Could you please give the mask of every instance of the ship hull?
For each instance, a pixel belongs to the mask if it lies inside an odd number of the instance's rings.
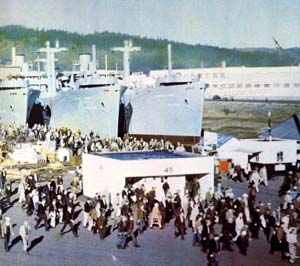
[[[27,123],[31,114],[31,110],[40,94],[39,90],[34,90],[27,88],[21,88],[17,89],[0,89],[0,123],[7,124],[15,123],[19,125]]]
[[[127,114],[128,134],[133,135],[152,135],[175,136],[201,136],[204,95],[206,86],[201,82],[195,82],[190,84],[169,86],[159,86],[139,91],[131,91],[130,96],[129,94],[125,94],[126,101],[131,110],[130,118]]]
[[[113,86],[86,88],[88,89],[78,89],[59,93],[56,97],[51,98],[46,101],[47,105],[49,106],[51,111],[50,124],[51,127],[67,127],[74,131],[80,130],[83,133],[87,134],[93,131],[100,135],[100,137],[114,137],[118,136],[118,129],[121,89],[119,85],[111,85]]]

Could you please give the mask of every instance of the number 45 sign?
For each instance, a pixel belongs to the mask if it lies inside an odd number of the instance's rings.
[[[168,167],[164,169],[164,172],[167,173],[173,173],[173,167]]]

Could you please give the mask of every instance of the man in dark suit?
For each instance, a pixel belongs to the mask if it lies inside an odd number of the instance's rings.
[[[209,253],[214,253],[215,255],[219,255],[220,251],[220,244],[219,235],[217,234],[216,233],[212,239],[210,239],[209,244]]]
[[[208,265],[212,265],[215,266],[219,265],[219,261],[220,247],[220,238],[218,234],[215,234],[213,238],[209,240],[209,244],[208,249],[209,249],[208,254]]]
[[[48,219],[46,213],[47,210],[46,199],[43,199],[41,203],[39,204],[37,213],[38,219],[36,225],[33,227],[36,229],[38,229],[41,222],[42,221],[44,221],[45,230],[48,231],[50,226],[49,227]]]
[[[122,218],[120,222],[119,221],[118,230],[118,238],[117,245],[116,243],[117,248],[121,249],[125,249],[126,247],[127,229],[127,218],[126,216],[122,216]]]
[[[99,233],[100,239],[103,240],[105,236],[106,232],[106,218],[103,212],[104,211],[100,211],[100,216],[97,218],[96,225],[97,228]]]
[[[62,235],[64,230],[68,224],[70,226],[74,237],[78,237],[77,231],[74,225],[74,209],[72,207],[68,206],[64,214],[64,224],[61,230],[60,229],[60,234]]]
[[[202,241],[203,251],[206,252],[207,252],[208,246],[209,248],[210,236],[212,234],[214,234],[214,230],[213,225],[212,225],[210,220],[208,219],[207,218],[203,224],[202,237]]]
[[[129,217],[129,220],[127,224],[127,234],[129,237],[130,235],[134,244],[134,247],[140,247],[137,242],[137,240],[134,233],[134,217],[132,213],[131,213]]]
[[[247,226],[246,226],[242,229],[241,233],[236,242],[238,247],[239,247],[239,252],[243,255],[247,256],[247,251],[249,244],[249,232]]]
[[[10,218],[11,217],[7,217],[6,216],[5,221],[2,225],[1,231],[2,236],[4,239],[4,247],[6,252],[10,251],[9,250],[9,248],[10,236],[14,236],[14,234],[12,224]]]
[[[183,209],[180,209],[178,214],[177,212],[176,214],[174,224],[175,231],[174,234],[175,238],[179,235],[180,235],[182,240],[184,239],[185,231],[186,230],[185,225],[185,220],[184,213]]]

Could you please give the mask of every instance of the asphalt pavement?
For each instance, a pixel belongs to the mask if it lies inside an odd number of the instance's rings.
[[[15,205],[2,216],[10,216],[14,227],[14,237],[12,237],[11,246],[9,252],[5,252],[4,247],[4,241],[0,239],[0,266],[10,266],[15,265],[30,266],[41,265],[45,266],[82,265],[104,266],[108,265],[131,266],[161,266],[207,265],[207,259],[206,254],[197,247],[192,247],[192,240],[193,236],[190,227],[187,231],[187,235],[183,241],[179,238],[174,239],[173,219],[162,231],[157,226],[152,229],[148,229],[141,235],[137,237],[138,242],[141,247],[136,248],[131,241],[128,248],[124,250],[116,249],[117,232],[115,231],[103,240],[101,240],[98,234],[93,234],[85,229],[81,224],[83,216],[82,210],[79,214],[75,222],[79,224],[78,238],[74,238],[71,231],[65,233],[62,237],[58,237],[58,233],[62,226],[61,224],[47,232],[43,226],[37,230],[33,229],[35,222],[33,216],[27,217],[25,212],[17,202],[17,193],[11,198]],[[270,247],[261,230],[260,238],[251,240],[247,256],[240,255],[236,246],[233,252],[225,251],[221,251],[220,258],[220,266],[226,266],[241,265],[246,266],[250,265],[265,266],[288,265],[288,263],[281,260],[279,251],[272,255],[268,253]],[[268,187],[261,187],[261,191],[257,194],[257,202],[261,200],[265,202],[272,201],[272,207],[274,208],[280,203],[280,199],[277,195],[278,189],[282,182],[282,178],[278,177],[270,181]],[[22,248],[22,242],[18,237],[18,233],[20,226],[24,220],[28,220],[32,228],[31,240],[32,244],[28,255],[23,253]],[[248,191],[248,186],[246,182],[240,184],[223,178],[222,185],[225,187],[232,187],[236,197]],[[80,198],[80,206],[75,209],[79,212],[83,204],[83,198]],[[67,184],[70,182],[72,175],[68,174],[65,183]],[[297,262],[300,263],[299,258]]]

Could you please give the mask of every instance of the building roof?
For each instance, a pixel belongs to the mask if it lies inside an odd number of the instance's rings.
[[[160,150],[158,151],[142,151],[126,152],[106,153],[95,153],[95,155],[105,157],[112,159],[121,160],[139,160],[160,159],[178,159],[189,158],[193,158],[204,157],[202,156],[197,154],[185,152]]]
[[[300,140],[300,114],[294,114],[288,119],[272,127],[272,137],[277,138],[287,139],[296,140]],[[267,138],[269,135],[268,130],[266,130],[259,136],[262,138]]]
[[[249,154],[260,153],[261,151],[261,149],[257,150],[259,149],[243,148],[238,148],[240,149],[233,150],[233,152],[237,152]]]
[[[233,139],[237,139],[237,138],[231,135],[219,133],[217,135],[217,146],[220,147],[226,143],[230,140]]]

